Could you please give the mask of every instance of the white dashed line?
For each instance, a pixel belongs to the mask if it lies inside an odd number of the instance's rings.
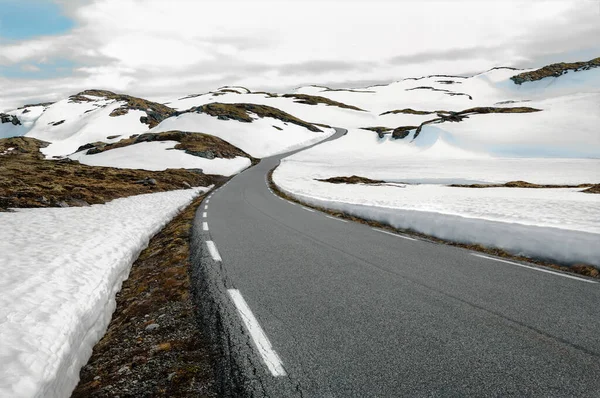
[[[202,216],[203,218],[207,218],[207,212],[203,212]]]
[[[273,376],[278,377],[287,375],[281,360],[278,355],[274,350],[264,331],[258,322],[239,290],[235,289],[229,289],[228,292],[237,309],[240,316],[255,345],[258,352],[269,370]]]
[[[347,220],[345,220],[335,217],[329,216],[325,216],[328,218],[338,221],[342,222],[347,223]]]
[[[209,229],[208,224],[207,222],[203,222],[202,225],[203,231],[208,231]]]
[[[302,206],[303,209],[308,211],[311,212],[315,212],[314,210],[306,207]]]
[[[210,254],[214,261],[222,262],[222,259],[213,241],[207,241],[206,243]]]
[[[208,207],[208,205],[205,205],[204,208],[206,211]]]
[[[417,241],[417,239],[401,235],[393,233],[383,230],[377,228],[373,228],[373,230],[393,236],[413,241]]]
[[[207,199],[206,202],[207,205],[210,201],[210,199]]]
[[[533,270],[547,273],[563,277],[585,282],[592,283],[597,283],[597,282],[574,276],[536,267],[526,265],[501,259],[490,257],[476,253],[471,253],[471,255],[481,258],[509,264]]]

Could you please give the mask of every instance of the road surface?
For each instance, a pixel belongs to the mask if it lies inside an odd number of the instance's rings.
[[[463,249],[382,232],[362,224],[343,221],[279,198],[267,187],[266,176],[287,154],[268,158],[240,174],[205,200],[198,212],[194,228],[193,259],[200,292],[213,301],[211,309],[220,325],[214,332],[221,341],[227,364],[221,371],[223,384],[236,384],[223,387],[230,395],[331,397],[504,396],[600,396],[600,284],[565,274],[544,272],[537,267],[480,256]],[[333,140],[345,132],[339,129]]]

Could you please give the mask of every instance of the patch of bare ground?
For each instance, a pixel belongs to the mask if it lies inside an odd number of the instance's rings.
[[[600,57],[588,61],[568,63],[557,63],[545,66],[539,69],[533,71],[520,73],[510,78],[516,84],[520,85],[525,82],[541,80],[546,77],[557,77],[572,71],[576,72],[579,71],[588,70],[593,68],[600,67]]]
[[[207,134],[199,133],[185,132],[174,130],[170,131],[157,133],[146,133],[126,138],[114,143],[95,142],[81,146],[77,151],[87,150],[86,154],[91,155],[144,142],[163,141],[176,141],[179,143],[173,149],[182,150],[191,155],[212,159],[216,157],[220,158],[231,159],[238,157],[246,157],[250,159],[254,165],[259,161],[242,150],[215,136]]]
[[[403,108],[405,109],[393,110],[384,112],[379,115],[381,116],[389,114],[403,114],[422,115],[426,115],[431,114],[436,112],[433,111],[429,111],[415,110],[411,108]]]
[[[155,127],[163,120],[175,114],[175,110],[165,105],[139,98],[123,94],[117,94],[109,91],[92,89],[93,90],[86,90],[70,97],[70,102],[88,102],[93,101],[86,96],[102,97],[126,103],[112,112],[109,116],[115,117],[127,114],[131,110],[137,110],[145,112],[147,115],[140,118],[140,122],[146,124],[151,128]]]
[[[294,98],[295,102],[303,104],[312,105],[324,104],[341,108],[359,111],[364,111],[364,110],[352,105],[347,104],[332,100],[328,98],[320,96],[316,96],[304,94],[285,94],[281,97],[288,98]]]
[[[540,109],[528,107],[472,107],[459,112],[449,111],[436,111],[437,116],[438,117],[421,123],[417,128],[413,140],[419,136],[424,126],[430,124],[440,124],[446,122],[461,122],[473,115],[480,114],[518,114],[539,112],[543,110]],[[414,126],[403,126],[396,128],[405,131],[414,130]],[[402,134],[393,138],[405,138],[408,134]]]
[[[149,244],[133,265],[128,279],[124,283],[116,298],[117,305],[106,333],[94,348],[91,358],[81,370],[79,383],[72,395],[73,398],[97,397],[217,397],[215,369],[216,354],[200,322],[190,294],[190,252],[189,245],[190,233],[196,209],[203,199],[202,195],[176,217],[160,232],[151,239]]]
[[[600,184],[595,184],[583,191],[581,191],[585,193],[596,194],[600,194]]]
[[[141,194],[159,192],[201,186],[208,186],[222,181],[225,177],[213,175],[207,175],[184,169],[169,169],[165,171],[150,171],[87,166],[69,159],[55,160],[46,160],[39,150],[48,145],[44,141],[26,137],[0,139],[0,212],[11,208],[85,206],[93,204],[100,204],[118,198]]]
[[[515,255],[499,248],[488,247],[477,244],[468,244],[444,240],[420,233],[413,230],[395,228],[387,224],[354,216],[346,213],[317,206],[303,202],[290,195],[280,190],[273,180],[272,175],[275,169],[268,173],[267,178],[270,188],[279,196],[289,201],[302,205],[339,218],[360,223],[391,232],[412,236],[432,243],[443,244],[462,248],[512,260],[527,262],[561,271],[583,275],[594,278],[600,279],[600,270],[591,265],[585,264],[575,264],[571,265],[563,264],[559,264],[538,259]]]
[[[592,189],[594,186],[600,186],[600,185],[586,184],[569,185],[547,184],[536,184],[524,181],[512,181],[502,184],[453,184],[449,185],[450,187],[473,188],[497,188],[501,187],[516,188],[531,188],[535,189],[542,188],[588,188]]]
[[[383,138],[385,134],[389,133],[393,131],[393,128],[386,127],[382,126],[376,126],[372,127],[364,127],[360,128],[360,129],[374,132],[378,134],[379,138]]]
[[[374,185],[385,184],[386,182],[382,180],[375,180],[360,176],[353,175],[348,177],[345,176],[333,177],[325,179],[315,179],[318,181],[331,183],[336,184],[363,184]]]
[[[221,120],[235,120],[241,122],[250,123],[254,120],[251,115],[252,113],[261,118],[267,117],[277,119],[287,123],[296,124],[314,132],[323,132],[314,125],[276,108],[265,105],[261,105],[245,103],[234,103],[230,104],[220,103],[211,103],[200,106],[191,108],[178,114],[189,113],[204,113],[216,117]]]

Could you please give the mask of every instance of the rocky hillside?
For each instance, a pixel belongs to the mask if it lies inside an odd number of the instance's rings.
[[[208,186],[222,180],[220,176],[208,175],[183,169],[162,171],[126,170],[109,167],[90,167],[69,159],[57,160],[46,160],[40,150],[49,144],[36,139],[25,137],[0,139],[0,211],[5,211],[9,208],[34,207],[58,207],[81,206],[104,203],[113,199],[140,194],[190,188],[194,186]]]
[[[576,72],[589,70],[595,68],[600,67],[600,57],[588,61],[582,62],[566,63],[562,62],[548,65],[533,71],[521,73],[510,78],[516,84],[520,85],[525,82],[540,80],[547,77],[558,77],[571,71]]]

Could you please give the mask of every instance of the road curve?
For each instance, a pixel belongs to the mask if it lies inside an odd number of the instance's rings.
[[[600,284],[555,273],[476,256],[468,250],[388,234],[359,223],[345,222],[283,200],[269,191],[265,175],[290,153],[268,158],[240,174],[204,201],[197,213],[193,232],[192,257],[196,295],[204,302],[202,311],[215,325],[212,332],[225,358],[220,372],[223,394],[281,397],[514,396],[600,396]],[[333,140],[346,133],[339,128]]]

